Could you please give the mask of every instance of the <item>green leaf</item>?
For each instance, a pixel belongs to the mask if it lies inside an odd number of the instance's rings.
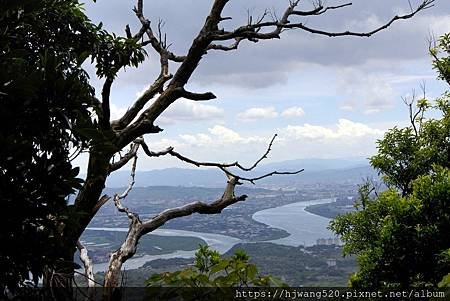
[[[215,274],[219,272],[224,270],[224,269],[228,267],[229,263],[228,260],[224,259],[221,259],[218,263],[210,267],[210,270],[209,270],[211,274]]]

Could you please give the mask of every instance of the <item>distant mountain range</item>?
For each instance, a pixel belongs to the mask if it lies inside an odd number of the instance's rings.
[[[245,174],[249,177],[260,175],[273,171],[292,171],[302,169],[306,171],[296,175],[284,175],[270,177],[260,181],[261,184],[279,186],[283,186],[331,182],[335,183],[344,182],[350,182],[361,183],[365,177],[377,177],[377,173],[369,165],[367,159],[308,159],[294,160],[265,164],[257,167],[256,170]],[[149,171],[138,171],[136,175],[136,182],[135,186],[141,187],[152,186],[177,186],[218,187],[223,187],[226,180],[224,174],[219,170],[214,168],[212,169],[169,168]],[[106,186],[111,188],[127,186],[129,179],[129,171],[119,171],[112,174],[107,181]]]

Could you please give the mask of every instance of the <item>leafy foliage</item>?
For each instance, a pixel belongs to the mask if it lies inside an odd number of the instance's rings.
[[[192,291],[188,291],[184,296],[184,300],[191,300],[188,298],[195,298],[192,300],[198,300],[202,298],[221,297],[223,292],[220,288],[231,287],[258,287],[287,286],[280,280],[271,276],[262,276],[258,274],[258,270],[256,266],[249,263],[249,257],[243,250],[237,250],[231,258],[227,258],[221,257],[217,251],[211,249],[206,245],[202,245],[195,255],[195,262],[194,266],[179,271],[156,274],[147,279],[146,285],[151,288],[164,286],[167,287],[174,287],[174,290],[167,289],[162,292],[161,291],[149,290],[151,293],[164,294],[162,297],[166,298],[185,294],[178,289],[183,287],[194,288],[199,287],[204,288],[208,287],[212,289],[202,292],[201,296],[192,295]]]
[[[131,38],[119,37],[114,34],[110,34],[106,31],[101,29],[102,25],[101,23],[97,28],[98,42],[95,46],[92,58],[96,60],[97,75],[100,77],[114,78],[122,67],[129,66],[137,67],[140,63],[144,61],[146,53],[144,49],[141,46],[138,40]]]
[[[69,223],[76,223],[77,217],[67,202],[67,197],[81,187],[82,181],[77,178],[79,170],[71,166],[71,160],[80,152],[102,140],[107,133],[102,132],[97,120],[101,113],[99,102],[95,97],[95,92],[89,81],[89,76],[81,66],[89,57],[96,62],[98,76],[114,76],[121,68],[129,65],[134,66],[143,61],[145,53],[136,39],[115,37],[90,22],[84,13],[81,4],[74,0],[54,0],[36,1],[30,0],[8,1],[2,0],[0,16],[0,123],[0,196],[1,208],[0,219],[4,225],[0,237],[0,286],[7,286],[11,289],[32,277],[36,281],[42,275],[45,266],[59,265],[72,257],[74,252],[74,245],[68,248],[65,239]]]
[[[442,278],[450,269],[450,262],[442,260],[442,252],[450,247],[448,236],[450,229],[450,174],[448,169],[436,168],[436,172],[431,175],[421,176],[413,182],[413,194],[403,197],[393,189],[380,193],[378,197],[368,203],[365,209],[341,216],[332,222],[332,229],[341,236],[344,244],[344,254],[357,254],[360,269],[350,280],[352,286],[364,288],[421,286],[426,285],[437,285]]]
[[[448,235],[450,228],[450,94],[446,92],[442,97],[436,100],[434,106],[426,99],[417,100],[416,114],[411,114],[411,126],[400,129],[396,127],[388,131],[382,140],[378,141],[378,154],[371,158],[371,165],[378,169],[389,189],[374,196],[369,195],[370,190],[367,185],[363,185],[361,191],[361,202],[363,206],[358,211],[337,217],[331,224],[331,229],[342,237],[344,244],[344,254],[357,254],[360,270],[350,278],[350,284],[355,287],[366,288],[424,286],[448,286],[450,263],[448,254],[450,246]],[[435,57],[435,66],[445,80],[445,69],[442,65],[450,62],[447,58],[440,58],[438,64]],[[424,114],[431,110],[435,113],[441,112],[441,119],[426,118]],[[448,34],[441,39],[441,47],[448,46]],[[438,54],[434,48],[432,55]],[[448,47],[443,49],[448,53]]]
[[[450,84],[450,55],[449,57],[450,51],[450,32],[440,37],[436,44],[435,42],[434,47],[430,47],[430,52],[434,59],[433,63],[433,67],[437,70],[439,74],[439,78],[444,80]]]
[[[72,167],[69,160],[71,148],[84,148],[89,141],[71,129],[89,125],[91,119],[89,109],[93,106],[94,90],[88,83],[88,76],[80,67],[77,55],[89,49],[90,29],[84,26],[85,18],[73,1],[1,1],[2,11],[0,15],[1,32],[0,85],[1,113],[0,128],[0,171],[1,210],[0,219],[4,224],[1,236],[0,259],[2,268],[0,283],[11,288],[28,279],[31,272],[35,281],[42,275],[43,267],[59,259],[58,249],[62,248],[60,223],[70,219],[68,215],[66,197],[80,187],[81,180],[77,179],[78,169]]]
[[[400,129],[396,127],[387,132],[384,138],[378,142],[378,154],[374,156],[370,159],[371,165],[380,171],[386,184],[393,188],[399,189],[403,195],[411,193],[412,185],[413,180],[419,176],[424,174],[428,174],[433,170],[433,165],[437,165],[450,168],[450,142],[448,138],[450,130],[449,101],[450,93],[446,92],[442,97],[436,101],[436,105],[432,108],[442,112],[443,118],[439,120],[433,119],[424,120],[420,119],[413,121],[418,123],[416,127],[411,126]],[[427,100],[423,99],[418,102],[418,110],[424,110],[431,107]],[[421,114],[419,118],[423,118]]]

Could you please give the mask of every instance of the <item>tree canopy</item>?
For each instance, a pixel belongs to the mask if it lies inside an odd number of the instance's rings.
[[[219,289],[225,287],[246,287],[250,286],[255,287],[285,287],[288,285],[276,277],[268,275],[259,275],[257,267],[253,264],[249,263],[249,256],[242,250],[236,250],[233,255],[229,258],[222,256],[216,251],[211,249],[206,245],[201,245],[195,255],[195,262],[193,266],[182,270],[171,272],[166,272],[158,274],[154,274],[147,279],[146,284],[149,288],[149,295],[155,298],[169,299],[181,296],[183,296],[183,300],[207,300],[216,299],[224,300],[229,299],[229,294]],[[183,291],[182,287],[191,288],[203,288],[197,291],[188,289]],[[158,291],[154,288],[166,286],[165,290]],[[167,287],[172,287],[176,289],[167,289]]]
[[[361,194],[359,210],[337,217],[331,224],[331,229],[341,236],[344,243],[344,253],[358,255],[359,270],[350,280],[351,286],[363,288],[398,287],[422,286],[444,284],[443,277],[450,273],[450,241],[448,237],[450,228],[450,93],[446,92],[432,103],[425,98],[419,99],[416,103],[407,102],[409,108],[411,125],[404,128],[394,128],[388,131],[378,143],[378,154],[372,157],[370,161],[373,167],[378,170],[389,189],[375,195],[369,196],[372,191],[364,184]],[[448,35],[444,35],[439,41],[436,47],[430,50],[435,59],[434,64],[441,78],[447,80],[449,45]],[[426,117],[432,112],[439,113],[439,118]]]
[[[94,114],[99,111],[99,101],[95,96],[94,88],[90,84],[88,75],[81,65],[90,57],[97,67],[97,73],[101,76],[113,76],[121,67],[132,64],[136,65],[144,59],[144,52],[133,39],[117,38],[91,23],[84,13],[78,1],[66,0],[52,0],[38,1],[22,0],[18,1],[1,1],[0,26],[0,115],[0,142],[3,146],[0,151],[0,195],[1,208],[0,219],[4,226],[0,235],[0,263],[1,267],[0,283],[12,288],[32,277],[35,281],[42,275],[44,267],[53,266],[62,258],[59,250],[66,248],[63,237],[70,223],[76,223],[78,216],[68,204],[67,197],[81,187],[82,180],[78,178],[79,169],[72,166],[71,162],[80,152],[101,141],[102,135],[96,130],[99,126]]]
[[[80,187],[81,180],[77,179],[78,169],[71,166],[70,159],[73,150],[85,148],[89,140],[73,129],[89,127],[91,122],[91,109],[95,107],[94,89],[90,86],[88,74],[80,67],[85,52],[90,53],[94,42],[94,30],[80,10],[79,5],[72,1],[1,1],[2,10],[0,14],[1,33],[0,64],[0,114],[4,116],[0,120],[0,142],[3,146],[0,151],[0,175],[1,209],[0,218],[4,226],[1,233],[0,260],[1,269],[0,282],[11,288],[29,278],[30,272],[35,281],[42,274],[44,265],[54,264],[59,257],[54,253],[61,245],[58,228],[59,222],[65,222],[69,219],[66,197]]]

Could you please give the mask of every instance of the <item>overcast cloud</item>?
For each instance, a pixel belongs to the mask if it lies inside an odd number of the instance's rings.
[[[430,34],[437,36],[450,30],[450,0],[437,0],[434,7],[422,12],[413,19],[396,22],[388,29],[370,38],[343,37],[329,38],[295,30],[283,32],[281,40],[261,41],[257,43],[243,42],[236,52],[210,52],[203,59],[189,84],[190,90],[213,91],[218,97],[218,101],[198,103],[182,99],[170,107],[158,121],[165,131],[158,136],[147,137],[154,149],[172,145],[195,157],[222,160],[247,159],[262,149],[275,132],[279,132],[279,139],[271,157],[274,161],[310,157],[337,157],[368,156],[374,153],[377,139],[381,137],[384,130],[408,119],[400,98],[425,81],[430,94],[437,97],[446,87],[435,80],[435,73],[431,68],[427,50]],[[147,0],[144,5],[146,15],[154,26],[160,18],[165,21],[164,30],[174,52],[184,54],[203,23],[211,4],[212,0]],[[373,1],[355,0],[351,7],[333,11],[321,16],[304,19],[308,26],[333,31],[347,30],[366,31],[381,25],[394,15],[409,12],[408,0]],[[137,70],[131,69],[121,73],[114,84],[111,110],[114,118],[121,115],[158,72],[158,57],[148,48],[149,60]],[[140,27],[131,9],[135,1],[114,0],[98,0],[97,3],[86,2],[86,12],[94,22],[102,21],[107,29],[122,34],[126,23],[136,30]],[[231,0],[223,15],[234,19],[222,23],[227,30],[246,23],[248,9],[255,17],[267,8],[280,15],[289,2],[282,0]],[[178,165],[170,159],[143,162],[143,169]],[[337,5],[345,2],[328,0],[327,5]],[[308,1],[302,1],[304,10],[310,8]],[[421,1],[411,0],[412,6],[417,5]],[[177,65],[171,65],[173,73]]]

